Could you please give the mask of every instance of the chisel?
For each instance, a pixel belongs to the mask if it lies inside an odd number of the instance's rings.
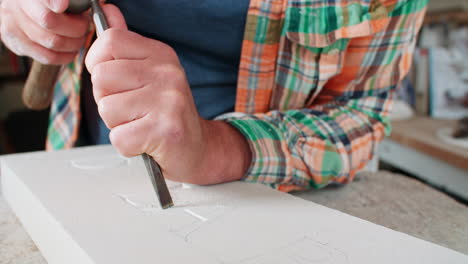
[[[164,177],[160,167],[154,159],[147,154],[145,152],[142,156],[147,171],[150,177],[154,190],[162,208],[165,209],[169,208],[173,206],[173,202]],[[93,20],[95,24],[96,30],[98,37],[109,27],[107,20],[98,0],[91,0],[92,16]]]
[[[60,70],[61,66],[57,65],[47,65],[34,61],[23,91],[23,100],[30,109],[39,110],[49,107],[53,96],[53,88]],[[148,173],[162,208],[165,209],[173,206],[173,201],[168,189],[160,167],[150,156],[145,153],[142,156]],[[98,0],[70,0],[67,13],[79,14],[87,10],[91,7],[92,11],[92,16],[98,36],[109,27],[107,20]]]

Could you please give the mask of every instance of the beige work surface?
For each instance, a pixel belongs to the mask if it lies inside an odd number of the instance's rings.
[[[315,202],[373,222],[465,253],[468,253],[468,212],[467,208],[441,193],[423,184],[399,175],[381,172],[376,174],[361,174],[356,182],[343,188],[330,188],[325,190],[300,193],[296,195]],[[2,199],[0,199],[0,263],[19,263],[23,264],[34,263],[46,263],[43,258],[22,228],[18,221],[7,207]]]
[[[449,120],[437,120],[421,116],[417,116],[407,120],[392,122],[392,132],[390,136],[390,139],[398,143],[412,148],[422,153],[424,153],[461,169],[468,170],[468,149],[458,146],[450,145],[442,141],[437,135],[437,131],[443,128],[453,128],[457,122]]]

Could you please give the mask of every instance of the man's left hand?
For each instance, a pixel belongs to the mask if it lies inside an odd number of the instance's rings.
[[[104,32],[91,47],[86,58],[86,65],[92,77],[93,90],[99,113],[107,126],[111,129],[110,139],[114,147],[124,156],[135,156],[146,152],[160,164],[166,178],[177,181],[198,184],[213,184],[237,180],[243,176],[250,164],[251,154],[247,142],[237,130],[225,122],[204,120],[197,112],[185,73],[174,50],[164,43],[128,31],[123,16],[115,6],[108,4],[103,7],[112,28]]]

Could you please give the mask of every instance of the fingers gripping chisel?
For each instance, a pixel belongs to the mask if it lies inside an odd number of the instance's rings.
[[[164,178],[160,167],[154,159],[147,154],[145,152],[142,156],[145,166],[150,178],[158,199],[162,208],[165,209],[169,208],[173,206],[173,201]],[[107,20],[98,0],[91,0],[92,16],[95,24],[97,35],[100,36],[105,30],[109,28]]]
[[[23,100],[30,109],[39,110],[47,108],[51,102],[53,94],[53,88],[58,76],[61,66],[57,65],[47,65],[34,61],[23,91]],[[162,208],[165,209],[173,206],[173,201],[168,189],[160,167],[147,153],[141,155],[148,173]],[[98,0],[70,0],[69,5],[66,12],[71,13],[78,14],[88,10],[91,6],[92,15],[96,30],[98,36],[109,27],[107,20]]]

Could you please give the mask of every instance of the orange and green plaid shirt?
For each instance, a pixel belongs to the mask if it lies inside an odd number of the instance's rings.
[[[322,187],[330,183],[345,183],[352,180],[356,172],[363,168],[376,153],[378,144],[390,131],[389,114],[395,89],[409,70],[417,35],[421,26],[428,0],[251,0],[247,19],[238,78],[236,112],[225,114],[216,119],[226,121],[239,130],[248,141],[253,155],[251,165],[243,180],[263,183],[284,191],[299,190]],[[80,120],[80,79],[84,54],[84,49],[73,63],[64,68],[57,84],[52,108],[47,147],[51,149],[72,148],[77,140]]]

